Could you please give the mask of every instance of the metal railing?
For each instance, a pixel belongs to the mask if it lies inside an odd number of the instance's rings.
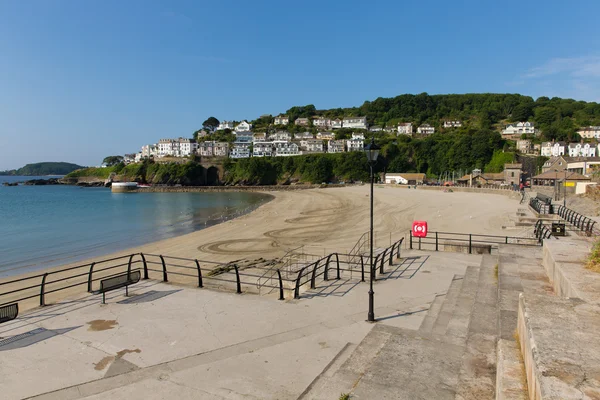
[[[412,229],[409,232],[409,248],[413,250],[415,241],[417,242],[418,250],[423,250],[422,245],[433,245],[435,251],[439,251],[440,247],[446,245],[468,247],[468,254],[472,254],[474,248],[482,245],[487,246],[496,246],[502,244],[509,244],[525,246],[541,246],[539,240],[529,237],[517,237],[490,235],[472,234],[445,232],[428,232],[426,237],[417,237],[412,235]]]
[[[537,197],[534,197],[530,199],[529,204],[538,214],[552,214],[553,212],[553,208],[552,204],[541,200]]]
[[[540,242],[540,243],[545,239],[549,239],[554,237],[551,228],[544,224],[542,220],[538,220],[535,225],[534,228],[534,235]]]
[[[577,228],[588,236],[591,236],[593,233],[593,229],[596,223],[596,221],[562,205],[558,205],[556,214]]]

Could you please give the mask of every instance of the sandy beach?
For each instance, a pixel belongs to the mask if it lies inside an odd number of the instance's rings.
[[[348,252],[363,233],[369,230],[369,185],[336,188],[267,192],[275,198],[251,213],[230,221],[188,234],[148,244],[102,257],[106,259],[139,252],[218,262],[226,262],[242,259],[271,258],[280,257],[291,249],[304,246],[305,251],[314,254],[328,254],[332,252]],[[502,226],[508,224],[510,215],[514,216],[519,202],[503,194],[492,194],[445,192],[441,189],[427,190],[393,186],[375,185],[374,217],[375,245],[384,247],[406,235],[414,219],[428,221],[430,231],[439,231],[499,235],[522,236],[520,232],[503,230]],[[50,297],[49,301],[55,301],[68,295],[71,291],[62,291]],[[36,305],[37,299],[33,298],[21,307],[28,308]],[[47,291],[52,289],[51,282],[61,276],[52,274]],[[85,281],[87,269],[82,269],[80,279]],[[40,284],[38,279],[27,281],[29,285]],[[80,286],[72,289],[80,292],[86,289]],[[37,288],[31,290],[31,296],[40,292]],[[74,264],[81,265],[96,260],[89,260]],[[2,286],[2,292],[6,292],[11,286]],[[63,269],[69,265],[51,269]],[[38,272],[22,276],[38,275]],[[5,296],[0,303],[8,301]]]

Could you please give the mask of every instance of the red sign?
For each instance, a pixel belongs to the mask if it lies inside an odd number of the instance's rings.
[[[426,221],[414,221],[412,227],[412,235],[415,237],[426,237],[427,235],[428,230],[428,226]]]

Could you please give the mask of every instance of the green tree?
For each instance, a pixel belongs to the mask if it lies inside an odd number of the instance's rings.
[[[215,131],[221,122],[216,118],[212,116],[205,120],[202,124],[203,128],[211,132]]]
[[[121,156],[107,156],[109,157],[105,157],[103,161],[103,164],[109,167],[114,166],[124,161],[124,158]]]

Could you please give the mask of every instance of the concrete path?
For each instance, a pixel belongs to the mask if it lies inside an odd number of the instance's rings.
[[[18,320],[0,325],[0,385],[3,399],[9,400],[37,396],[44,399],[67,399],[90,398],[133,399],[187,398],[226,399],[248,398],[267,399],[296,399],[321,375],[353,349],[374,326],[366,321],[368,283],[360,283],[342,292],[309,296],[299,300],[281,301],[249,294],[240,295],[149,281],[144,281],[130,289],[131,297],[125,298],[120,290],[109,295],[105,306],[100,305],[100,296],[81,296],[24,314]],[[460,254],[416,252],[405,251],[387,275],[375,285],[375,309],[380,324],[402,329],[417,330],[436,296],[445,294],[454,276],[464,274],[468,265],[479,265],[481,257]],[[397,268],[408,259],[420,267]]]

